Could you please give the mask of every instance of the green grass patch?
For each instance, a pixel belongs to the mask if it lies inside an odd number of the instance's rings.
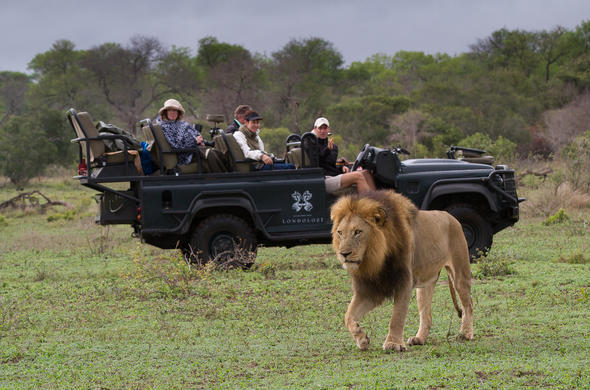
[[[189,267],[175,250],[165,251],[136,242],[128,226],[99,227],[92,222],[96,207],[90,192],[57,180],[41,190],[53,199],[69,202],[77,217],[49,222],[46,215],[25,214],[10,218],[0,231],[0,389],[69,388],[318,388],[333,389],[398,388],[418,389],[541,388],[573,389],[590,388],[590,341],[586,324],[590,311],[590,267],[588,260],[590,237],[589,214],[574,215],[557,225],[544,225],[541,218],[524,220],[496,235],[491,252],[472,266],[472,292],[475,308],[475,340],[468,342],[457,340],[460,325],[444,282],[436,288],[433,303],[433,327],[426,345],[410,347],[407,353],[385,354],[380,347],[385,338],[393,304],[389,301],[367,315],[361,323],[371,338],[371,348],[363,353],[356,348],[342,321],[351,296],[350,278],[339,264],[329,244],[289,248],[260,248],[256,262],[249,271]],[[415,334],[419,321],[415,298],[411,301],[404,337]],[[13,194],[2,193],[0,198],[9,199]]]

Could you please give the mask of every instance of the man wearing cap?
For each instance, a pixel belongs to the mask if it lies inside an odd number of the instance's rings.
[[[331,135],[329,122],[324,116],[316,119],[314,126],[313,133],[318,137],[319,153],[319,165],[323,169],[326,176],[325,185],[326,183],[326,192],[331,193],[335,193],[340,189],[349,187],[356,185],[358,192],[364,192],[376,189],[373,178],[369,171],[359,170],[351,172],[347,165],[337,166],[338,147],[328,135]]]
[[[252,111],[252,108],[248,105],[239,105],[234,111],[234,119],[225,131],[226,134],[232,134],[239,130],[240,126],[242,126],[245,122],[245,115],[247,111]]]
[[[320,151],[319,154],[319,164],[320,166],[328,176],[335,176],[349,171],[348,167],[344,165],[340,167],[336,165],[338,153],[338,148],[331,137],[329,121],[323,117],[319,117],[314,124],[313,132],[318,138],[318,142]]]
[[[259,136],[260,128],[260,121],[264,118],[254,111],[248,111],[245,115],[245,123],[234,134],[235,139],[241,148],[246,158],[262,162],[256,169],[266,170],[275,169],[292,169],[296,168],[293,164],[283,163],[274,164],[273,155],[264,151],[264,145],[262,140]]]

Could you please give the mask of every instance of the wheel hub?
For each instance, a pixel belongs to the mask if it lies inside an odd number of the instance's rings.
[[[468,246],[468,247],[472,247],[475,241],[476,234],[472,226],[468,225],[462,225],[462,227]]]
[[[215,259],[219,256],[222,255],[224,258],[231,257],[235,251],[235,244],[233,235],[226,233],[220,233],[215,236],[211,241],[210,246],[211,258]]]

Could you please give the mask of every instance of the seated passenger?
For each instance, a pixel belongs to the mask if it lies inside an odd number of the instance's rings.
[[[248,111],[252,111],[252,108],[248,105],[239,105],[234,112],[234,119],[225,131],[226,134],[232,134],[238,131],[239,127],[245,123],[245,115]]]
[[[321,117],[315,120],[313,132],[318,137],[319,151],[319,165],[323,169],[326,176],[325,185],[326,183],[326,192],[330,193],[334,193],[341,189],[356,185],[358,193],[376,190],[376,187],[371,172],[363,170],[351,171],[346,164],[339,166],[337,164],[338,148],[331,137],[329,139],[330,131],[330,126],[328,121],[325,117]]]
[[[275,163],[272,154],[265,151],[263,142],[259,135],[260,129],[260,122],[263,118],[255,111],[248,111],[245,115],[245,123],[234,133],[234,137],[244,154],[244,157],[261,162],[256,167],[257,170],[288,169],[293,169],[296,167],[292,164],[284,163]]]
[[[179,149],[197,149],[198,146],[205,146],[204,140],[201,134],[191,125],[187,122],[182,120],[185,112],[183,107],[176,99],[169,99],[165,101],[164,105],[159,111],[159,117],[155,120],[162,128],[164,136],[172,148]],[[178,165],[188,165],[193,161],[194,153],[177,153]]]

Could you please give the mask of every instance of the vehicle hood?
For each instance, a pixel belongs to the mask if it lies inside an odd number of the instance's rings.
[[[448,159],[409,159],[401,162],[402,172],[409,173],[415,172],[436,171],[464,171],[477,170],[482,171],[482,170],[491,172],[495,169],[492,166],[484,164],[470,163],[465,161]]]

